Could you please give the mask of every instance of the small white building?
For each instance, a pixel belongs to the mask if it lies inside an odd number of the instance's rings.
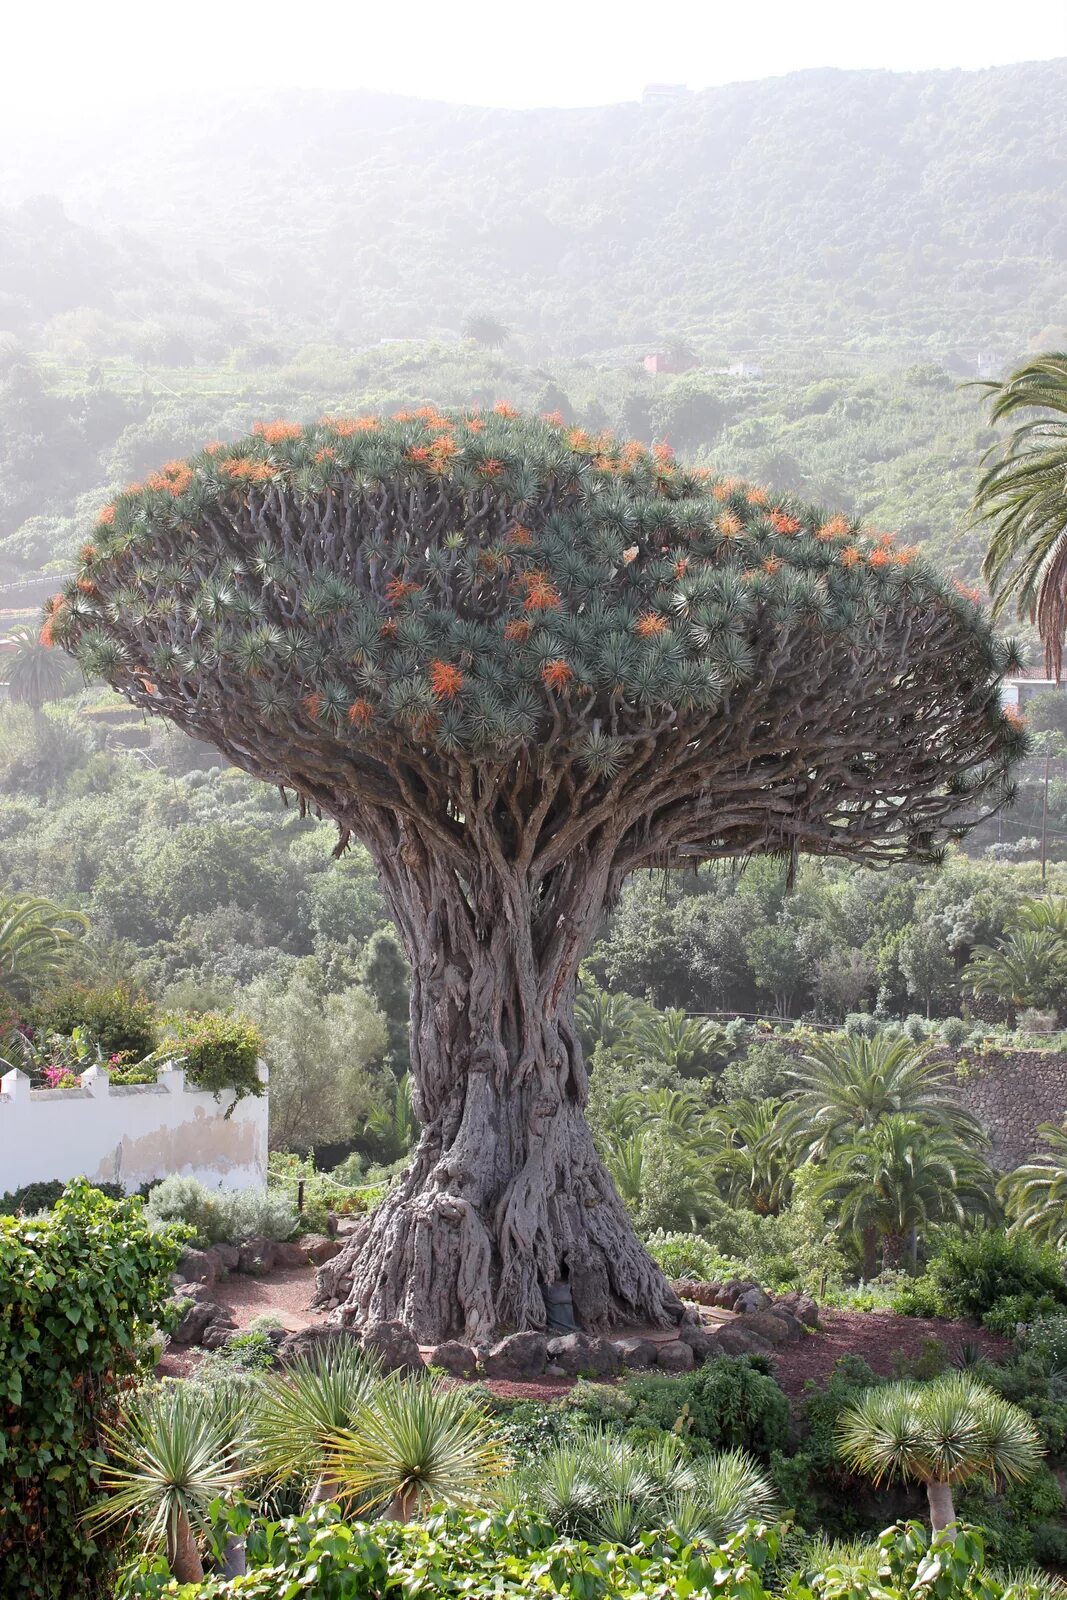
[[[1046,677],[1039,677],[1022,674],[1004,678],[1001,687],[1001,702],[1004,707],[1022,710],[1029,701],[1039,694],[1051,691],[1067,692],[1067,682],[1061,681]]]

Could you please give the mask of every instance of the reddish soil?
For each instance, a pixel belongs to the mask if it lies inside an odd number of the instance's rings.
[[[918,1357],[927,1339],[938,1339],[952,1355],[965,1343],[977,1345],[994,1358],[1005,1355],[1010,1343],[970,1324],[902,1317],[886,1312],[853,1312],[824,1311],[821,1328],[797,1343],[778,1347],[772,1358],[777,1379],[787,1394],[799,1398],[808,1382],[826,1383],[841,1356],[858,1354],[879,1374],[892,1375],[897,1356]],[[324,1321],[324,1313],[309,1308],[315,1285],[315,1267],[280,1269],[261,1279],[238,1273],[214,1286],[213,1298],[229,1309],[238,1328],[246,1328],[257,1316],[270,1315],[290,1332]],[[485,1386],[499,1398],[548,1401],[559,1398],[572,1388],[575,1380],[543,1378],[533,1383],[490,1380]],[[187,1376],[201,1360],[201,1351],[171,1347],[158,1370],[169,1376]],[[728,1312],[705,1312],[709,1327],[735,1320]],[[625,1330],[658,1340],[672,1337],[657,1330]]]
[[[879,1374],[892,1376],[897,1355],[913,1358],[921,1354],[926,1340],[935,1338],[953,1355],[964,1344],[977,1345],[994,1359],[1007,1354],[1011,1342],[967,1323],[903,1317],[889,1312],[856,1312],[824,1311],[821,1317],[823,1327],[797,1343],[778,1348],[773,1359],[778,1382],[790,1396],[799,1396],[807,1382],[826,1383],[837,1361],[848,1354],[859,1355]]]

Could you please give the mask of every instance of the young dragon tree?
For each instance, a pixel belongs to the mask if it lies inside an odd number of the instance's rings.
[[[408,1172],[323,1276],[347,1321],[400,1318],[424,1341],[545,1326],[544,1285],[568,1280],[579,1321],[590,1329],[629,1319],[664,1325],[678,1316],[678,1302],[638,1240],[592,1143],[584,1114],[588,1081],[572,1012],[578,965],[629,874],[763,852],[841,856],[871,863],[934,859],[941,844],[1000,801],[1023,735],[999,710],[998,679],[1011,662],[971,599],[946,587],[915,554],[850,522],[675,463],[668,448],[619,443],[500,407],[487,415],[436,412],[260,425],[250,437],[166,466],[104,510],[75,578],[52,604],[44,632],[146,712],[162,716],[334,821],[371,852],[410,959],[413,1101],[423,1132]]]

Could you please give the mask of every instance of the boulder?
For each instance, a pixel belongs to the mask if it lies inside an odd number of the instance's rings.
[[[523,1381],[540,1377],[544,1372],[547,1362],[547,1342],[544,1336],[535,1332],[529,1331],[512,1334],[497,1342],[482,1357],[482,1367],[486,1377]]]
[[[383,1372],[404,1371],[411,1372],[423,1369],[423,1363],[419,1347],[410,1331],[403,1323],[393,1320],[372,1321],[364,1325],[361,1331],[362,1347],[366,1353],[377,1360]]]
[[[301,1236],[296,1242],[298,1247],[303,1250],[305,1257],[309,1263],[318,1266],[338,1255],[342,1248],[342,1239],[321,1234],[309,1233]]]
[[[333,1325],[317,1324],[284,1336],[278,1347],[278,1362],[283,1365],[289,1365],[299,1359],[319,1360],[324,1353],[341,1346],[360,1347],[360,1336],[357,1330]]]
[[[226,1271],[231,1272],[239,1269],[240,1247],[229,1243],[219,1243],[211,1247],[210,1253]]]
[[[740,1313],[752,1313],[762,1311],[771,1305],[770,1296],[758,1286],[750,1285],[743,1288],[737,1295],[732,1308]]]
[[[172,1279],[173,1292],[172,1299],[199,1302],[211,1301],[213,1292],[213,1286],[205,1283],[186,1283],[175,1275]]]
[[[561,1368],[566,1376],[601,1377],[617,1373],[620,1368],[620,1359],[611,1341],[579,1331],[551,1337],[547,1343],[547,1356],[550,1363]]]
[[[274,1264],[276,1249],[275,1242],[261,1236],[255,1236],[244,1242],[240,1247],[239,1260],[239,1271],[254,1275],[263,1275],[270,1272]]]
[[[221,1348],[227,1344],[235,1331],[235,1324],[232,1317],[227,1316],[222,1319],[213,1319],[202,1332],[199,1342],[202,1347],[208,1350],[213,1350]]]
[[[182,1282],[195,1283],[214,1284],[217,1274],[217,1266],[210,1252],[186,1246],[182,1251],[178,1264],[176,1275]]]
[[[742,1322],[732,1323],[724,1327],[716,1337],[716,1351],[724,1355],[735,1356],[755,1354],[768,1355],[772,1348],[768,1341],[749,1326],[749,1318]]]
[[[171,1336],[174,1343],[186,1345],[200,1344],[204,1333],[210,1324],[229,1319],[228,1326],[234,1326],[229,1314],[223,1307],[209,1300],[188,1302],[181,1321]]]
[[[429,1350],[426,1357],[426,1364],[432,1368],[436,1368],[456,1377],[471,1378],[475,1376],[477,1371],[477,1357],[473,1349],[459,1341],[448,1340]]]
[[[680,1339],[659,1344],[657,1359],[659,1366],[670,1372],[684,1372],[692,1370],[697,1363],[691,1346]]]
[[[802,1325],[810,1329],[815,1329],[820,1326],[818,1305],[810,1296],[800,1295],[794,1310],[794,1314]]]
[[[692,1349],[697,1365],[701,1364],[708,1359],[715,1349],[716,1341],[715,1335],[702,1325],[698,1326],[684,1324],[678,1328],[678,1340],[688,1345]]]
[[[744,1326],[748,1332],[755,1333],[771,1345],[777,1345],[798,1340],[801,1336],[801,1326],[797,1320],[789,1311],[772,1308],[763,1311],[755,1312],[746,1317]]]
[[[654,1341],[635,1336],[614,1340],[614,1347],[623,1366],[630,1368],[649,1368],[657,1363],[658,1347]]]

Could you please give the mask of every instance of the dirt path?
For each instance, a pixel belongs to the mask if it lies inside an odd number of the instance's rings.
[[[826,1384],[837,1361],[848,1354],[859,1355],[880,1375],[892,1375],[897,1357],[918,1358],[927,1339],[937,1339],[952,1356],[965,1344],[977,1346],[994,1358],[1003,1357],[1011,1343],[970,1324],[901,1317],[887,1312],[848,1312],[824,1311],[821,1328],[796,1343],[779,1347],[771,1357],[778,1382],[789,1396],[799,1398],[808,1382]],[[278,1270],[262,1278],[237,1273],[214,1287],[213,1297],[230,1311],[238,1328],[245,1329],[259,1316],[269,1315],[289,1333],[324,1322],[326,1314],[309,1307],[316,1286],[314,1266]],[[575,1380],[544,1378],[528,1383],[494,1380],[486,1386],[500,1398],[539,1400],[556,1399],[572,1388]],[[176,1376],[189,1374],[200,1358],[199,1352],[171,1349],[162,1362],[159,1371]],[[735,1320],[732,1313],[708,1309],[704,1313],[709,1330]],[[660,1330],[625,1330],[658,1342],[673,1339],[673,1333]]]

